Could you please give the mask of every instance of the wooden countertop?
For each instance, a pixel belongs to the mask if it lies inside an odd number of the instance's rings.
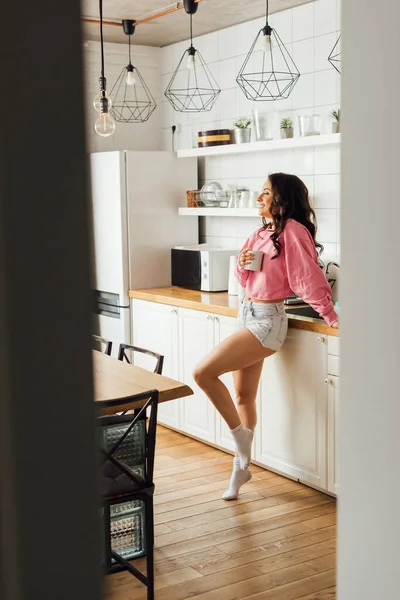
[[[239,301],[237,296],[230,296],[226,292],[212,293],[186,289],[178,287],[172,286],[170,287],[145,289],[129,291],[129,297],[179,307],[186,308],[233,317],[237,317]],[[327,325],[325,321],[297,315],[289,315],[289,327],[312,331],[327,335],[338,336],[338,330]]]

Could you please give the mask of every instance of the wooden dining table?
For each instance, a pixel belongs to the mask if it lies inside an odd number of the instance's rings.
[[[100,414],[104,415],[141,408],[146,400],[124,403],[119,406],[113,403],[112,407],[106,406],[106,402],[112,400],[122,400],[134,395],[156,390],[159,392],[158,403],[164,402],[183,397],[193,395],[193,390],[185,384],[165,376],[156,374],[144,369],[116,359],[97,351],[93,351],[94,395]]]

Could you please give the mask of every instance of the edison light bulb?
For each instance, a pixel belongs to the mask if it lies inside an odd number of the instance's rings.
[[[130,86],[132,86],[136,84],[136,79],[134,73],[134,71],[128,71],[126,79],[126,84]]]
[[[107,98],[103,95],[100,100],[100,109],[101,113],[95,124],[95,130],[97,134],[103,137],[108,137],[114,133],[115,129],[115,123],[108,113],[109,104]]]
[[[266,54],[270,54],[271,52],[271,36],[267,34],[265,35],[264,36],[264,53]]]
[[[195,66],[195,55],[193,54],[189,54],[188,59],[187,66],[188,70],[194,70]]]

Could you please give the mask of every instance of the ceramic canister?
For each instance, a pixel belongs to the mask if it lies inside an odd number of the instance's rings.
[[[215,129],[217,130],[198,131],[198,147],[209,147],[213,146],[231,144],[231,135],[229,129]]]

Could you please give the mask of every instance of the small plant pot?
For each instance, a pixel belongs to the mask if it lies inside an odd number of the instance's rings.
[[[333,134],[341,132],[340,131],[340,123],[336,121],[334,122],[332,122],[332,132]]]
[[[234,143],[238,144],[245,143],[249,143],[251,140],[251,128],[236,128],[233,130],[234,142]]]
[[[293,138],[293,127],[288,127],[290,128],[281,128],[280,131],[280,136],[282,139],[286,139]]]

